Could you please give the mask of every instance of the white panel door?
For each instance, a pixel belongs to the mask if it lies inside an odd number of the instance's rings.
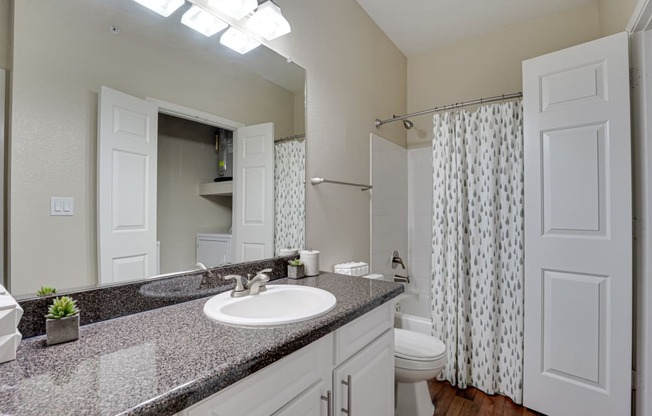
[[[525,333],[524,405],[551,416],[578,415],[609,416],[630,414],[632,322],[632,242],[628,35],[622,33],[523,62],[525,151]]]
[[[274,225],[274,126],[272,122],[258,125],[242,127],[235,132],[234,143],[233,237],[234,262],[250,261],[273,257]]]
[[[157,105],[102,86],[99,99],[98,158],[98,250],[100,283],[116,282],[146,278],[156,273],[156,200],[157,178]]]

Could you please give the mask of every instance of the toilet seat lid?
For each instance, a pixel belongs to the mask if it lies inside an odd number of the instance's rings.
[[[414,331],[396,328],[395,331],[395,357],[418,361],[429,361],[436,360],[444,356],[446,352],[445,344],[437,338],[418,333]]]

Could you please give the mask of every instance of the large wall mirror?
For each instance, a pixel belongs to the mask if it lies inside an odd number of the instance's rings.
[[[305,232],[305,70],[262,45],[243,56],[219,44],[220,33],[209,38],[179,23],[189,3],[166,19],[130,0],[15,1],[14,19],[9,162],[9,285],[15,295],[34,293],[42,284],[64,289],[119,282],[190,270],[202,259],[208,267],[275,256],[284,248],[303,248]],[[271,234],[255,226],[261,223],[272,226]]]

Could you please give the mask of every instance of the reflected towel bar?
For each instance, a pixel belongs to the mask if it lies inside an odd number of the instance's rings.
[[[345,182],[330,180],[318,177],[313,177],[310,181],[313,186],[318,185],[324,183],[329,183],[349,186],[360,187],[362,192],[363,191],[371,190],[374,187],[370,185],[360,184]]]

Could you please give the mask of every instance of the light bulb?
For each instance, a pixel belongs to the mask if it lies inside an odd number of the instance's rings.
[[[260,5],[256,11],[248,20],[246,24],[247,29],[256,34],[268,40],[271,40],[291,32],[291,28],[289,23],[283,16],[279,7],[270,0]]]
[[[236,20],[240,20],[258,7],[258,3],[257,0],[210,0],[208,3],[209,6],[218,9],[218,10]]]
[[[224,45],[241,54],[244,54],[254,49],[261,44],[255,40],[250,38],[244,33],[238,30],[231,26],[220,38],[220,43]]]
[[[182,16],[181,23],[199,32],[208,37],[213,35],[228,27],[228,24],[197,6],[194,5]]]
[[[185,3],[185,0],[133,0],[138,3],[159,14],[162,16],[167,17],[171,15],[175,11]]]

